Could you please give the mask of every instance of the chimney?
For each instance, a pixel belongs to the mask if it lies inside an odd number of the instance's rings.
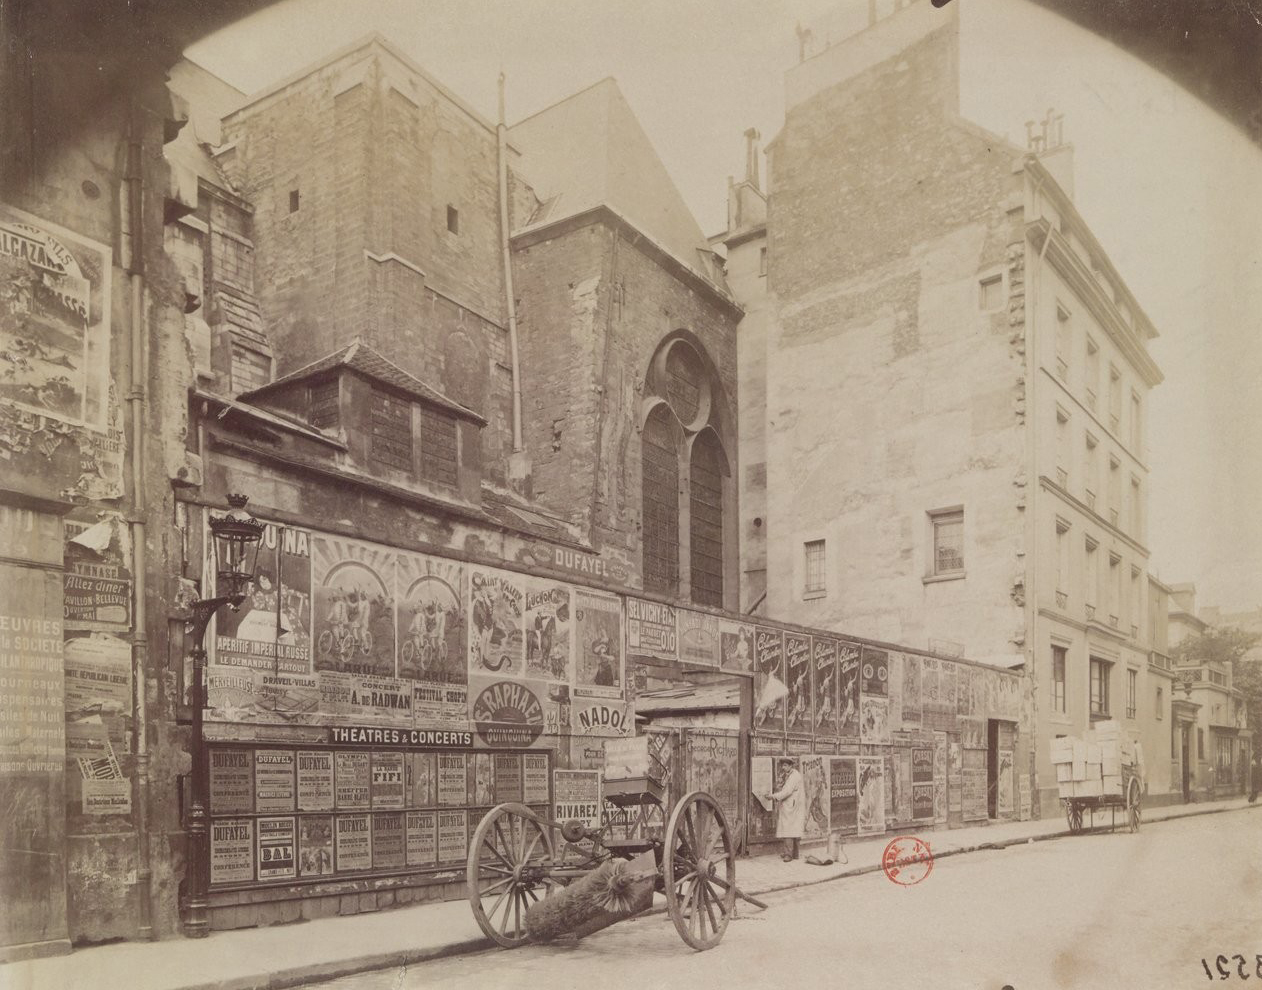
[[[761,192],[759,176],[760,134],[757,129],[752,127],[743,132],[746,139],[746,161],[745,182],[755,190]]]
[[[1027,133],[1027,146],[1029,151],[1039,159],[1071,201],[1074,195],[1073,168],[1073,145],[1064,142],[1064,115],[1049,108],[1041,121],[1027,120],[1025,124]]]

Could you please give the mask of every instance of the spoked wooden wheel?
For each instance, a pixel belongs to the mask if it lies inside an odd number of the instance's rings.
[[[1127,807],[1129,828],[1132,833],[1137,832],[1141,825],[1141,807],[1142,799],[1141,790],[1138,780],[1132,779],[1128,788],[1128,794]]]
[[[550,825],[524,805],[509,803],[496,806],[481,820],[469,849],[467,864],[467,889],[474,916],[484,933],[501,946],[511,948],[526,944],[525,914],[528,907],[545,897],[556,884],[551,878],[553,847]]]
[[[703,950],[714,947],[722,938],[735,905],[736,891],[734,845],[724,814],[714,799],[706,792],[694,791],[685,796],[673,809],[666,830],[662,869],[668,911],[679,935],[692,949]]]
[[[1073,801],[1066,802],[1066,815],[1069,828],[1072,833],[1078,833],[1082,831],[1083,825],[1083,813],[1081,805]]]

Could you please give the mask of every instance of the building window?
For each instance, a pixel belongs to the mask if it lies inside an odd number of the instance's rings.
[[[1056,410],[1056,476],[1057,484],[1064,490],[1068,490],[1070,474],[1069,470],[1071,461],[1069,433],[1070,414],[1058,404]]]
[[[1094,657],[1090,659],[1090,715],[1107,717],[1109,713],[1109,681],[1112,663]]]
[[[1089,509],[1095,512],[1097,504],[1096,499],[1098,491],[1099,480],[1098,475],[1098,464],[1099,458],[1097,438],[1088,432],[1086,436],[1086,468],[1087,474],[1085,490],[1085,501]]]
[[[760,248],[759,255],[759,276],[766,276],[768,271],[768,250],[765,246]]]
[[[963,522],[964,516],[962,508],[931,512],[933,558],[932,563],[932,576],[962,575],[964,571],[963,538]]]
[[[1126,717],[1132,719],[1136,718],[1137,704],[1138,678],[1138,671],[1128,668],[1127,675]]]
[[[1116,367],[1111,365],[1109,373],[1109,413],[1111,430],[1116,434],[1119,428],[1122,408],[1122,392],[1121,373]]]
[[[447,228],[450,233],[455,234],[459,234],[459,210],[452,205],[448,205],[446,213],[447,219]]]
[[[1132,638],[1137,638],[1141,624],[1142,603],[1140,597],[1141,572],[1132,566],[1131,573],[1130,599],[1129,606],[1129,615]]]
[[[1003,304],[1003,279],[1001,273],[979,280],[979,304],[981,311],[992,312],[1000,310]]]
[[[1069,523],[1059,518],[1055,521],[1056,535],[1056,558],[1057,574],[1056,583],[1057,605],[1060,609],[1067,605],[1067,590],[1070,586]]]
[[[660,405],[650,415],[642,433],[643,570],[646,590],[673,596],[679,595],[679,496],[680,474],[675,430],[668,410]]]
[[[1056,346],[1056,373],[1063,383],[1068,383],[1069,356],[1072,352],[1072,327],[1069,312],[1059,305],[1057,309]]]
[[[421,453],[422,475],[426,480],[452,487],[457,485],[457,425],[454,418],[440,411],[421,406]]]
[[[1066,699],[1066,674],[1067,648],[1060,646],[1052,646],[1052,711],[1063,713],[1067,712]]]
[[[370,432],[369,455],[370,460],[386,467],[409,473],[413,471],[413,453],[412,410],[410,401],[379,389],[372,389],[369,399],[369,422]]]
[[[1098,571],[1098,565],[1097,542],[1088,537],[1085,541],[1086,565],[1086,576],[1085,597],[1088,619],[1094,618],[1094,608],[1097,598],[1099,576]]]
[[[1109,469],[1109,522],[1115,527],[1119,525],[1120,519],[1121,491],[1121,483],[1120,460],[1114,456],[1110,454]]]
[[[1122,574],[1121,557],[1110,553],[1109,564],[1109,584],[1108,588],[1109,596],[1109,624],[1114,627],[1119,627],[1120,618],[1122,595]]]
[[[1130,504],[1128,514],[1128,522],[1131,534],[1137,539],[1142,540],[1143,534],[1142,528],[1140,490],[1140,480],[1132,476],[1130,484]]]
[[[723,565],[722,455],[714,435],[707,431],[698,435],[693,443],[690,474],[690,542],[691,598],[694,602],[719,607],[723,606]]]
[[[826,591],[825,563],[826,559],[824,540],[815,540],[804,543],[804,570],[805,574],[804,591],[806,595],[823,595]]]
[[[1156,689],[1156,720],[1163,720],[1164,716],[1164,692],[1162,687],[1158,686]]]
[[[311,385],[308,392],[308,420],[311,425],[319,429],[338,426],[340,419],[340,379],[335,377],[328,380]]]
[[[289,210],[290,213],[298,212],[300,205],[300,193],[298,189],[289,190],[288,200]]]
[[[1142,442],[1142,401],[1139,394],[1132,390],[1131,399],[1130,445],[1136,457],[1142,460],[1141,446]]]
[[[1100,365],[1099,348],[1093,339],[1088,336],[1087,341],[1086,399],[1088,408],[1095,413],[1097,406],[1097,394],[1099,386]]]

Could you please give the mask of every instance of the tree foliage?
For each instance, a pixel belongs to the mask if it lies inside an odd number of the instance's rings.
[[[1262,636],[1233,626],[1209,627],[1203,634],[1183,641],[1173,648],[1172,657],[1178,664],[1191,664],[1217,662],[1230,667],[1233,686],[1244,694],[1247,714],[1247,725],[1257,732],[1262,729],[1262,660],[1247,659],[1246,654],[1262,640]]]

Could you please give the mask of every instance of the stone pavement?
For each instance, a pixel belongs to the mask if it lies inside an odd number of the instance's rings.
[[[0,989],[11,990],[274,990],[313,981],[487,949],[492,944],[482,936],[464,900],[272,927],[215,933],[202,940],[176,939],[153,943],[129,942],[80,949],[65,956],[0,965]],[[880,858],[889,837],[849,841],[843,848],[845,862],[819,868],[802,862],[783,863],[776,854],[741,860],[737,868],[739,886],[753,896],[880,870]],[[1069,835],[1062,817],[1037,821],[1003,823],[921,833],[936,858]],[[1147,809],[1145,823],[1197,815],[1262,808],[1237,798],[1227,801]],[[1099,813],[1096,826],[1108,827],[1109,814]],[[757,910],[742,902],[738,910],[743,913]]]

